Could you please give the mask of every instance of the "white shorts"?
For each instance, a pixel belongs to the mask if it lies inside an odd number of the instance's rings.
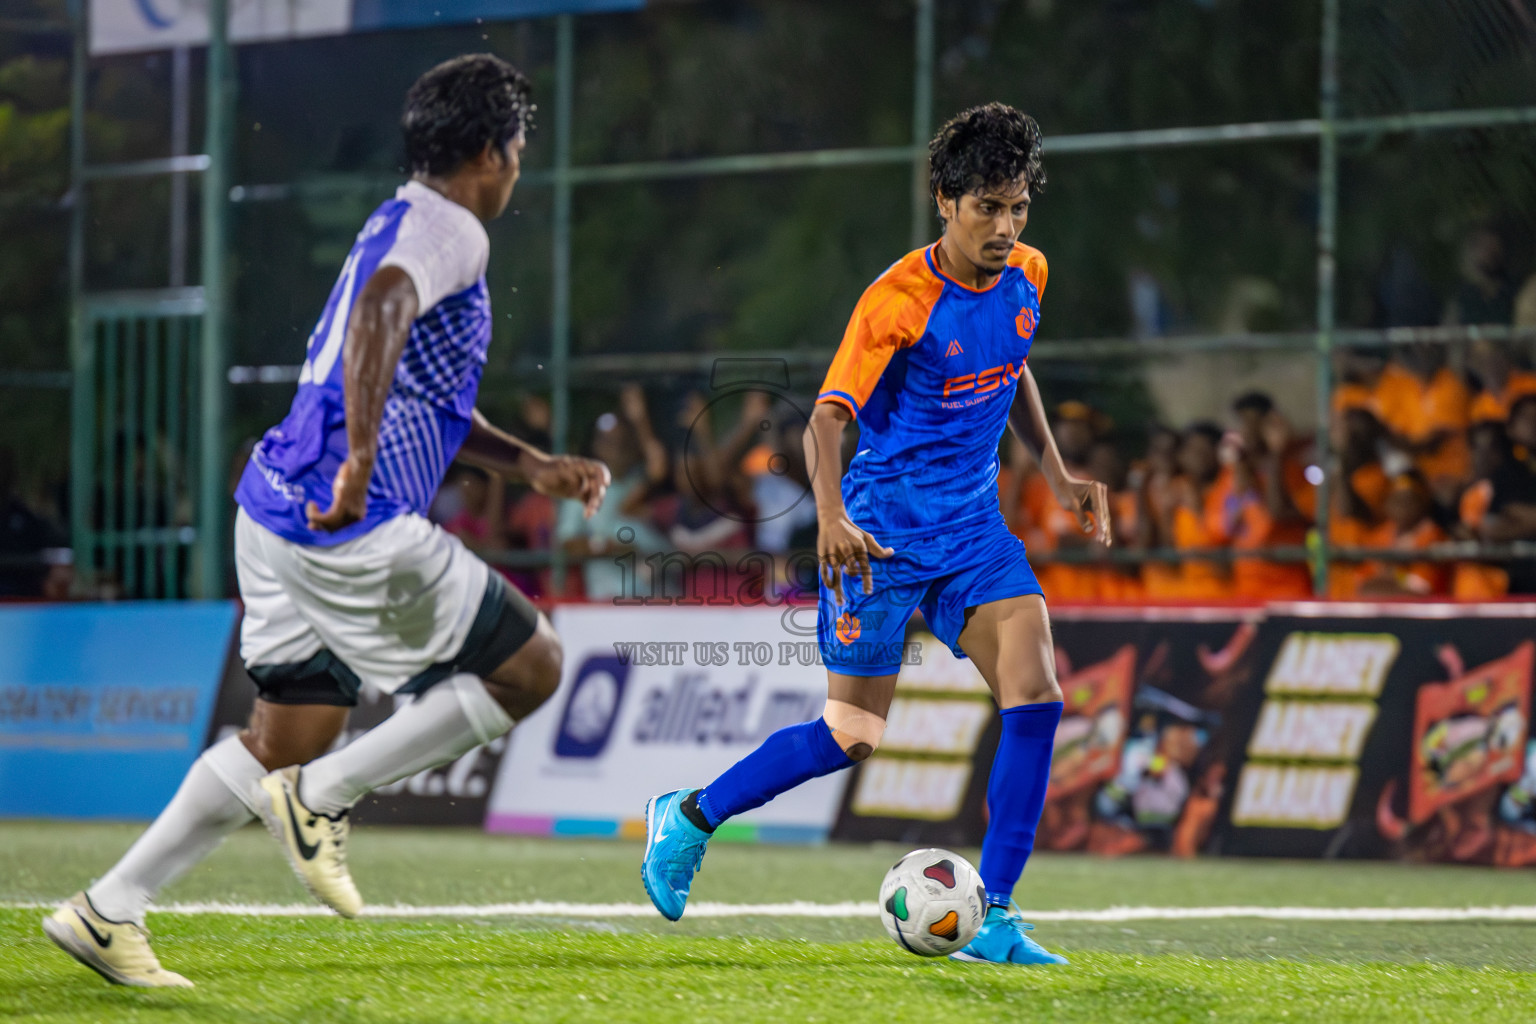
[[[241,630],[241,657],[266,699],[290,703],[355,703],[358,683],[389,693],[419,691],[457,670],[470,671],[494,658],[492,668],[528,639],[536,625],[538,611],[454,537],[419,515],[407,514],[389,520],[359,538],[331,547],[304,546],[279,537],[239,510],[235,526],[236,568],[245,612]],[[323,699],[305,679],[334,677],[340,682],[339,699]],[[299,688],[284,697],[283,685]]]

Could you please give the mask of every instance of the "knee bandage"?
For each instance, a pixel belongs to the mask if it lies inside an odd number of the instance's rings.
[[[823,717],[839,746],[853,759],[862,760],[872,754],[879,744],[886,726],[884,718],[850,703],[829,699],[826,703]]]
[[[462,673],[451,677],[443,685],[451,686],[467,721],[480,744],[486,744],[510,731],[514,724],[513,720],[489,692],[478,676]]]

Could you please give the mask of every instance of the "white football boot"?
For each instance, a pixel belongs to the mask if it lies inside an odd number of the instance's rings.
[[[90,903],[84,892],[79,892],[60,905],[56,912],[42,921],[43,932],[61,949],[114,984],[138,987],[193,987],[193,982],[180,975],[162,968],[149,943],[149,932],[133,922],[113,922],[102,917]]]
[[[362,900],[346,866],[345,847],[350,828],[347,812],[334,817],[309,810],[299,798],[299,767],[292,766],[268,774],[253,784],[257,808],[269,831],[280,844],[296,874],[315,898],[346,918],[356,917],[362,908]]]

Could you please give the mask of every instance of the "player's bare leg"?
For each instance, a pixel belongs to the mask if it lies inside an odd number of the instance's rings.
[[[710,835],[726,819],[764,804],[778,795],[815,778],[841,770],[868,758],[879,744],[895,690],[897,675],[858,676],[828,671],[828,701],[820,719],[781,729],[702,790],[681,790],[651,798],[646,807],[647,843],[642,863],[642,881],[655,907],[670,920],[679,920],[684,911],[694,875],[700,868]]]
[[[255,783],[257,809],[310,893],[345,917],[356,916],[363,903],[345,862],[350,808],[369,791],[454,760],[474,748],[500,737],[550,697],[558,687],[562,655],[560,642],[547,618],[539,614],[531,637],[485,678],[462,672],[437,683],[411,703],[347,746],[304,767],[274,772]]]
[[[195,762],[171,802],[120,861],[87,891],[75,894],[42,924],[46,934],[70,955],[114,983],[142,987],[184,987],[193,984],[180,975],[162,968],[150,945],[144,914],[158,892],[212,852],[230,832],[252,820],[254,812],[249,791],[252,783],[270,770],[315,759],[331,745],[345,722],[347,708],[324,705],[281,705],[258,700],[247,729],[214,745]]]
[[[1003,719],[1003,729],[988,788],[989,823],[980,866],[990,908],[981,933],[953,958],[964,960],[1037,964],[1065,964],[1065,959],[1043,949],[1025,933],[1033,928],[1010,908],[1012,891],[1031,851],[1048,784],[1054,734],[1061,715],[1061,693],[1055,677],[1053,646],[1044,599],[1038,595],[1023,595],[970,608],[959,642],[993,692]]]

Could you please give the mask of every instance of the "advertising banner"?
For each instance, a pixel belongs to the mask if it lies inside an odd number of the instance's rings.
[[[160,812],[203,747],[238,611],[232,602],[148,602],[131,604],[37,606],[0,608],[0,817],[148,819]]]
[[[644,806],[649,797],[680,788],[705,784],[781,727],[817,718],[825,707],[826,683],[814,641],[814,608],[630,608],[593,605],[558,607],[552,620],[565,645],[564,674],[557,696],[516,727],[501,763],[486,820],[488,830],[531,834],[640,837],[644,835]],[[848,781],[844,772],[810,782],[719,828],[719,838],[793,842],[825,839]]]
[[[1051,782],[1036,848],[1117,853],[1164,850],[1192,853],[1206,843],[1214,827],[1232,737],[1223,713],[1235,693],[1254,678],[1252,651],[1262,614],[1255,609],[1118,609],[1108,615],[1081,608],[1058,611],[1052,620],[1058,678],[1064,697],[1064,715],[1057,732]],[[986,830],[985,793],[999,727],[990,693],[973,663],[957,657],[925,631],[917,629],[908,639],[920,647],[919,664],[903,667],[884,742],[872,758],[858,767],[834,834],[839,838],[961,845],[978,845]]]
[[[230,0],[230,41],[242,43],[344,34],[349,32],[547,16],[557,14],[639,9],[645,0],[454,0],[450,4],[441,0]],[[90,0],[90,45],[92,54],[140,51],[206,44],[208,37],[207,0]]]
[[[1372,606],[1297,605],[1269,617],[1254,656],[1262,667],[1262,684],[1243,691],[1230,713],[1246,742],[1228,753],[1233,784],[1226,795],[1225,828],[1215,848],[1227,853],[1268,856],[1381,857],[1507,865],[1536,864],[1536,747],[1530,737],[1532,670],[1536,644],[1529,607],[1439,605]]]

